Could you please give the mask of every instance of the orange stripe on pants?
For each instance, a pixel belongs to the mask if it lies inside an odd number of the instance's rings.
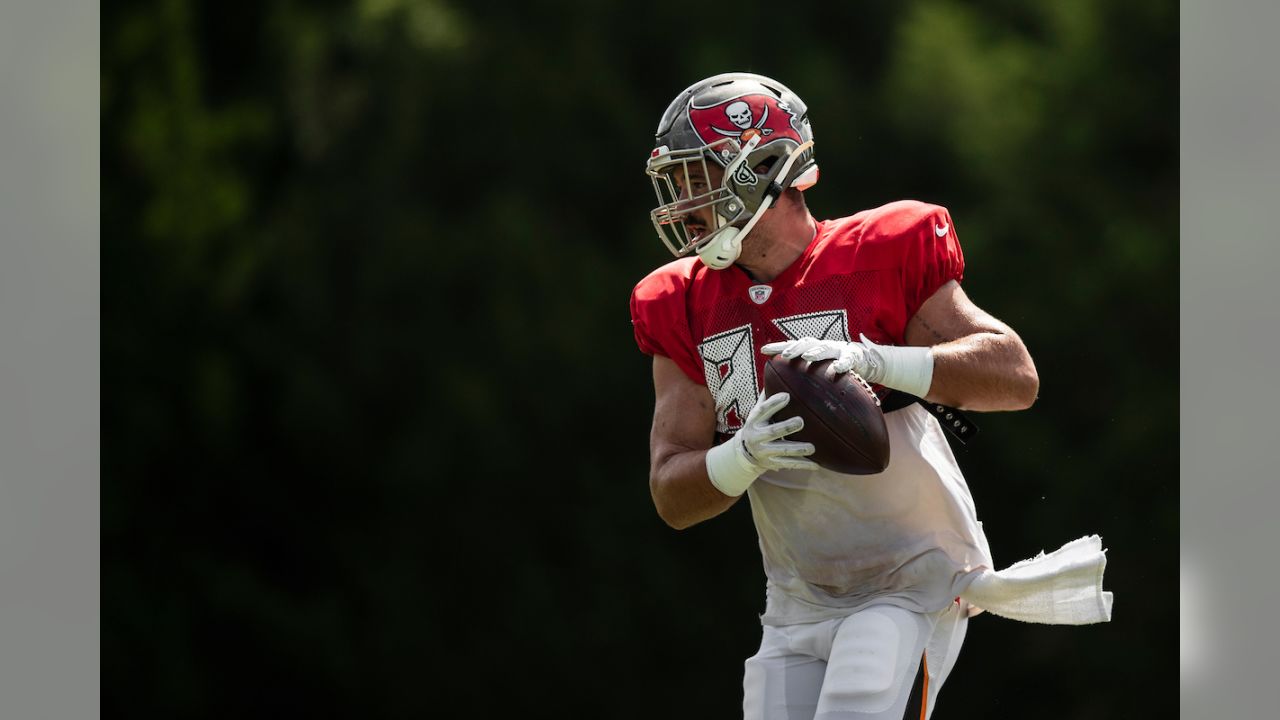
[[[927,656],[927,652],[922,655],[922,668],[923,678],[921,702],[920,720],[926,720],[927,716],[928,688],[929,681],[928,677]]]

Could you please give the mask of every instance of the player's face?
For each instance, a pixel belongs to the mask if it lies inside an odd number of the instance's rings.
[[[693,209],[683,218],[692,243],[716,226],[714,212],[711,206],[695,207],[701,203],[699,198],[720,187],[723,180],[723,169],[711,163],[699,163],[688,163],[687,173],[683,171],[674,173],[672,179],[681,202],[688,202]]]

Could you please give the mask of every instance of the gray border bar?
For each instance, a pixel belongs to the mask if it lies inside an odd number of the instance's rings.
[[[0,4],[0,716],[16,718],[87,718],[99,716],[99,467],[100,445],[99,396],[100,287],[99,282],[99,11],[96,2],[27,2]]]
[[[1280,591],[1274,568],[1280,533],[1275,411],[1280,404],[1276,373],[1276,318],[1280,313],[1276,290],[1280,256],[1280,78],[1276,36],[1280,28],[1280,5],[1244,2],[1182,3],[1181,132],[1182,223],[1181,252],[1181,507],[1182,511],[1181,656],[1181,700],[1184,718],[1274,717],[1274,672],[1278,653],[1273,606]]]

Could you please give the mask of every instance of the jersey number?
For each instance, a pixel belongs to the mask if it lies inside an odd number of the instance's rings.
[[[703,363],[706,383],[716,402],[718,433],[731,433],[739,429],[756,400],[760,391],[756,364],[757,348],[751,325],[747,324],[706,338],[697,348]],[[809,337],[825,340],[851,341],[846,310],[841,309],[790,316],[773,320],[774,325],[786,339],[792,340]]]

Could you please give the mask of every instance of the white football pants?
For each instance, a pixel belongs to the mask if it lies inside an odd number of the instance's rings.
[[[849,616],[816,623],[782,626],[764,626],[760,651],[745,662],[744,689],[744,720],[923,720],[931,715],[939,690],[954,665],[967,630],[967,609],[954,602],[947,610],[924,615],[888,605],[874,605]]]

